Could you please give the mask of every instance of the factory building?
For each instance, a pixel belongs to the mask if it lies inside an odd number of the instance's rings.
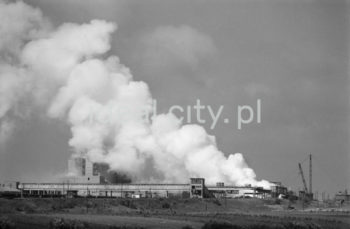
[[[172,197],[209,198],[213,197],[218,198],[245,198],[249,197],[254,198],[266,198],[271,196],[270,191],[262,188],[246,186],[242,187],[236,186],[215,186],[205,185],[205,178],[191,178],[190,183],[184,184],[132,184],[96,184],[88,183],[84,184],[72,183],[20,183],[18,187],[24,197],[28,196],[53,197],[57,196],[82,197],[115,197],[124,198],[155,198],[160,197],[165,198]]]
[[[281,182],[269,182],[272,184],[271,187],[271,196],[275,198],[282,198],[287,196],[288,195],[288,191],[287,187],[283,186]]]
[[[165,198],[172,197],[209,198],[213,197],[220,198],[237,198],[242,197],[265,198],[271,196],[271,191],[259,187],[243,186],[245,187],[230,186],[226,186],[221,181],[215,185],[205,185],[205,178],[190,178],[189,183],[180,184],[153,183],[155,184],[139,184],[127,182],[114,182],[114,184],[104,177],[108,168],[102,164],[93,163],[85,157],[73,157],[68,162],[68,172],[69,176],[61,182],[55,183],[22,183],[18,184],[18,189],[20,190],[23,197],[29,196],[46,197],[58,197],[62,196],[75,197],[81,197],[138,198],[151,198],[160,197]]]
[[[98,164],[97,163],[93,163],[85,157],[74,157],[68,160],[68,182],[70,183],[97,184],[104,183],[104,177],[100,175],[100,174],[97,168],[98,168]]]
[[[144,198],[163,197],[165,198],[173,196],[191,196],[190,184],[144,184],[124,183],[112,184],[100,174],[106,174],[108,167],[98,163],[92,163],[87,157],[77,157],[79,156],[69,159],[68,164],[68,177],[58,183],[20,183],[18,187],[24,197],[29,196],[53,197],[57,196],[84,197],[110,197],[133,198]],[[193,191],[193,196],[202,196],[196,192],[201,189],[199,188]]]
[[[342,203],[347,202],[345,203],[350,203],[350,195],[347,190],[343,191],[339,191],[335,196],[335,200],[338,201]]]
[[[57,196],[82,197],[109,197],[132,198],[150,198],[161,197],[166,198],[174,196],[190,197],[190,184],[93,184],[89,183],[89,184],[51,183],[22,183],[18,185],[24,197],[28,196],[53,197]]]
[[[211,194],[215,197],[218,198],[262,198],[260,199],[266,198],[271,196],[271,192],[270,190],[266,190],[261,187],[242,186],[230,186],[232,185],[225,186],[223,182],[220,182],[215,185],[211,186],[206,186],[206,188],[209,192]]]
[[[19,197],[20,195],[20,191],[18,189],[19,182],[13,181],[5,181],[0,183],[0,197]]]

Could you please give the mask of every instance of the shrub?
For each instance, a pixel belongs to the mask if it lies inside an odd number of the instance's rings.
[[[69,221],[62,218],[56,218],[52,220],[51,220],[49,224],[49,228],[52,229],[81,229],[88,228],[88,225],[82,222],[74,220],[69,220]]]
[[[215,199],[217,198],[213,199],[213,203],[217,205],[217,206],[221,206],[221,202],[217,199]]]
[[[169,203],[167,202],[166,202],[162,204],[162,208],[165,209],[169,209],[171,207]]]
[[[240,226],[235,225],[223,222],[210,221],[206,223],[202,228],[203,229],[242,229],[242,227]]]
[[[279,205],[281,204],[281,199],[276,198],[274,202],[274,204]]]
[[[0,217],[0,229],[15,229],[16,227],[15,223],[7,217]]]
[[[126,207],[133,209],[137,209],[137,208],[134,203],[130,200],[129,199],[125,199],[121,201],[120,204]]]
[[[183,227],[181,228],[183,229],[194,229],[192,228],[194,227],[187,225]]]
[[[110,226],[109,229],[146,229],[144,227],[134,226]]]

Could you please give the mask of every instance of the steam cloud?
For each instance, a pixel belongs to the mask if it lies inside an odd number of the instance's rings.
[[[269,181],[256,181],[256,174],[249,168],[241,153],[231,154],[227,157],[217,148],[215,138],[207,134],[204,128],[198,125],[182,125],[178,118],[171,114],[160,114],[152,120],[148,119],[152,106],[152,99],[147,83],[134,81],[129,69],[120,63],[119,58],[115,56],[103,58],[110,49],[110,35],[118,28],[115,24],[100,20],[93,20],[89,23],[80,25],[71,23],[66,23],[54,29],[42,15],[41,11],[21,2],[11,3],[0,2],[0,134],[0,139],[9,136],[17,121],[39,111],[44,111],[49,117],[65,121],[70,125],[72,136],[68,144],[78,153],[84,153],[94,162],[107,163],[112,170],[124,172],[132,175],[134,180],[149,181],[186,182],[189,177],[204,177],[207,183],[226,182],[238,185],[247,185],[269,187]]]

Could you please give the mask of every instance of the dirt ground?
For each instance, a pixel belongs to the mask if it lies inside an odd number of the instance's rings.
[[[5,228],[118,228],[132,229],[139,228],[196,229],[202,228],[206,229],[215,228],[268,228],[337,228],[341,229],[350,228],[350,206],[345,206],[341,208],[316,208],[312,205],[304,209],[298,208],[298,203],[294,204],[294,210],[290,210],[290,203],[283,201],[251,199],[229,199],[225,200],[209,199],[202,200],[198,199],[83,199],[53,199],[38,198],[34,199],[0,199],[0,229]]]

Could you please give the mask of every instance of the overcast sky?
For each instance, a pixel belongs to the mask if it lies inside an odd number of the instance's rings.
[[[144,81],[149,85],[152,95],[157,100],[158,112],[166,112],[169,107],[176,104],[184,107],[195,104],[197,99],[216,110],[223,104],[223,115],[213,130],[209,121],[204,125],[208,133],[216,136],[218,148],[226,154],[239,152],[243,154],[247,162],[255,171],[259,179],[282,182],[295,190],[301,189],[302,185],[298,170],[298,163],[303,161],[304,173],[308,175],[307,155],[311,153],[314,157],[314,190],[320,193],[324,191],[332,193],[350,187],[349,114],[349,36],[349,5],[340,0],[326,1],[249,0],[189,1],[168,0],[120,1],[111,0],[95,1],[91,0],[69,1],[25,0],[27,4],[41,9],[44,15],[55,27],[65,22],[86,23],[93,19],[102,19],[116,23],[118,27],[112,38],[112,45],[109,54],[119,56],[122,63],[129,67],[135,79]],[[44,180],[53,175],[66,172],[69,155],[68,141],[71,136],[68,126],[56,120],[33,116],[28,120],[23,121],[1,150],[0,179],[29,180]],[[261,99],[262,115],[260,124],[254,123],[243,126],[242,130],[237,130],[237,105],[251,105],[255,110],[257,99]],[[210,120],[209,111],[203,111],[203,118]],[[230,118],[230,123],[224,123],[224,118]]]

